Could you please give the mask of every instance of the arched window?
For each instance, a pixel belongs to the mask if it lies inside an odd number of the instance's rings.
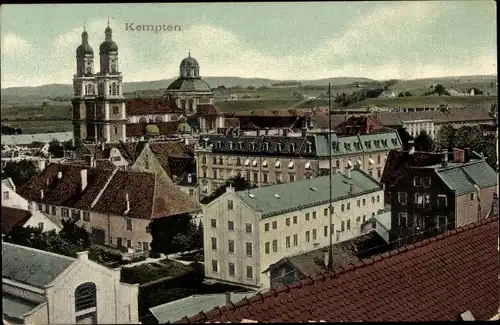
[[[117,95],[117,85],[118,84],[114,83],[112,85],[112,95]]]
[[[116,87],[116,95],[120,95],[120,87],[118,84]]]
[[[113,86],[109,85],[109,95],[112,95],[112,87]]]
[[[116,65],[112,64],[111,67],[111,73],[116,73]]]
[[[139,120],[139,123],[147,123],[147,119],[145,117],[141,117]]]
[[[162,123],[162,121],[163,121],[161,116],[157,116],[155,119],[155,122],[158,123]]]
[[[86,315],[87,313],[91,313],[96,311],[97,300],[96,293],[96,284],[88,282],[78,286],[75,291],[75,313],[82,315]]]
[[[206,164],[207,162],[206,158],[204,155],[202,158],[202,164]]]

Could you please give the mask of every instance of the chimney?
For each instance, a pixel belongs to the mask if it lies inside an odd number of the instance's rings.
[[[346,170],[346,174],[345,174],[348,179],[352,178],[351,177],[351,168],[347,168]]]
[[[350,193],[352,195],[354,195],[355,187],[355,185],[354,184],[350,184],[349,194]]]
[[[325,268],[328,268],[329,260],[329,252],[326,248],[323,252],[324,258],[324,264]]]
[[[447,152],[443,152],[442,155],[442,162],[441,164],[443,168],[446,168],[448,165],[448,154]]]
[[[230,304],[231,302],[231,292],[226,292],[226,304]]]
[[[59,179],[62,179],[62,173],[60,170],[57,175],[58,180]]]
[[[84,251],[80,252],[77,252],[77,256],[78,260],[85,261],[89,260],[88,259],[88,251]]]
[[[453,148],[453,161],[456,163],[464,163],[465,161],[465,151],[461,149],[455,148]]]
[[[123,213],[127,214],[130,210],[130,206],[129,197],[128,193],[125,193],[126,207],[126,211]]]
[[[80,169],[81,181],[81,191],[83,192],[87,186],[88,182],[87,175],[87,169],[82,169],[81,171]]]
[[[44,197],[44,192],[42,188],[40,191],[40,199],[43,199]]]
[[[471,153],[471,149],[469,148],[464,148],[464,161],[462,162],[466,163],[470,161]]]

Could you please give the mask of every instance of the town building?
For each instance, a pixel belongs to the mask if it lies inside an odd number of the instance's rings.
[[[5,178],[7,179],[2,179],[1,183],[2,193],[2,207],[4,206],[18,209],[29,210],[29,204],[27,200],[18,194],[16,192],[16,187],[11,178]]]
[[[485,218],[490,215],[494,204],[497,187],[497,174],[484,160],[465,150],[454,149],[453,153],[433,154],[426,153],[390,152],[382,180],[385,185],[386,194],[390,201],[392,217],[392,226],[390,240],[397,246],[405,245],[423,239],[435,233],[453,229]]]
[[[63,227],[61,221],[56,218],[46,215],[39,211],[33,211],[2,206],[1,214],[2,232],[2,236],[10,234],[13,229],[17,227],[28,227],[37,228],[44,232],[50,231],[54,230],[57,234]]]
[[[94,244],[116,248],[126,252],[148,252],[152,238],[148,227],[152,219],[162,218],[187,213],[196,212],[201,209],[196,202],[180,190],[166,175],[159,173],[140,172],[128,170],[91,168],[86,166],[58,164],[51,164],[46,169],[23,185],[18,189],[18,193],[29,201],[30,206],[34,209],[61,218],[69,218],[79,221],[92,235],[92,240]]]
[[[454,321],[467,319],[466,315],[475,320],[492,320],[498,318],[499,308],[500,267],[498,261],[498,225],[499,219],[496,215],[408,246],[364,259],[358,262],[310,277],[301,280],[288,285],[270,289],[238,302],[219,307],[180,319],[175,323],[215,323],[252,321],[273,323],[322,321],[329,322]]]
[[[2,306],[3,320],[16,324],[138,324],[138,284],[128,284],[120,282],[120,269],[110,269],[88,259],[88,252],[77,253],[78,257],[74,258],[27,247],[2,242]]]
[[[331,230],[334,243],[350,239],[360,234],[360,226],[384,208],[383,190],[380,183],[359,169],[348,169],[345,174],[339,173],[332,175],[331,189],[332,193],[332,224],[330,225],[329,205],[330,201],[330,176],[325,176],[277,185],[235,192],[233,187],[228,187],[224,194],[203,207],[205,244],[204,249],[205,277],[255,287],[269,287],[269,279],[261,273],[274,263],[286,256],[306,252],[329,245]]]
[[[204,136],[196,150],[197,175],[200,197],[208,196],[230,178],[239,174],[253,184],[259,186],[292,182],[329,173],[329,131],[308,132],[304,127],[300,133],[291,133],[285,128],[277,135],[266,134],[266,130],[257,131],[255,135],[243,135],[238,131],[231,133]],[[402,145],[397,131],[390,129],[383,129],[364,134],[348,135],[331,134],[332,158],[332,167],[337,172],[345,172],[346,169],[358,166],[376,180],[381,178],[386,156],[390,150],[400,150]]]

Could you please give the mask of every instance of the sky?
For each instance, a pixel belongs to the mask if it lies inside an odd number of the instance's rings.
[[[178,76],[180,62],[189,53],[199,61],[201,76],[220,76],[298,80],[307,80],[337,77],[363,77],[377,79],[412,79],[432,77],[497,74],[496,8],[494,1],[471,1],[320,2],[240,3],[80,4],[9,4],[0,6],[1,66],[1,87],[34,86],[57,83],[71,84],[76,68],[76,49],[81,42],[84,22],[98,63],[99,44],[104,41],[104,32],[109,18],[114,40],[118,45],[120,69],[124,77],[124,82],[168,79]],[[180,25],[180,31],[136,31],[135,25]]]

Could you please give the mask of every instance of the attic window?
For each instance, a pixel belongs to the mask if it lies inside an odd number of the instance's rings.
[[[309,141],[307,144],[307,153],[312,153],[312,145]]]
[[[353,165],[351,159],[350,161],[349,159],[347,163],[348,167],[352,167]]]
[[[232,150],[233,149],[233,145],[232,141],[229,141],[229,149]]]
[[[253,141],[251,144],[251,150],[254,151],[256,150],[256,145]]]
[[[370,157],[369,160],[369,164],[372,165],[376,162]]]
[[[279,160],[276,160],[275,164],[275,168],[280,168],[280,164],[281,165]]]
[[[282,199],[281,198],[279,194],[274,194],[274,197],[278,199]]]
[[[263,145],[264,152],[265,151],[269,151],[269,143],[268,142],[264,142]]]
[[[250,164],[250,160],[248,159],[246,159],[244,163],[245,166],[248,166]]]
[[[238,142],[238,150],[242,150],[243,146],[243,143],[242,142]]]
[[[294,162],[292,161],[290,161],[288,165],[288,168],[293,169],[294,167]]]
[[[310,169],[311,168],[311,164],[308,160],[305,165],[305,169]]]

